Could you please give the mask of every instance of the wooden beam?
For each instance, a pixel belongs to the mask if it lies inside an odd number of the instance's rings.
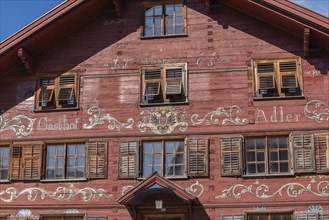
[[[35,61],[31,54],[25,49],[21,47],[21,48],[18,49],[17,54],[21,61],[24,65],[28,73],[32,74],[33,72],[34,74],[35,66]]]
[[[308,28],[304,28],[304,34],[303,38],[304,40],[303,49],[304,53],[304,57],[307,57],[305,58],[309,57],[310,53],[310,29]]]
[[[205,5],[206,9],[209,14],[211,13],[211,0],[205,0]]]
[[[122,12],[121,9],[121,4],[122,4],[121,0],[113,0],[113,2],[117,16],[118,17],[120,18],[122,14],[120,13]]]

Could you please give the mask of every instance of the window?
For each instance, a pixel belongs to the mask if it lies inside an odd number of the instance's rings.
[[[85,216],[83,215],[72,214],[68,214],[66,215],[46,215],[42,216],[41,220],[84,220],[85,218]]]
[[[249,220],[293,220],[293,213],[291,212],[285,213],[277,212],[269,213],[265,212],[261,212],[259,213],[247,213],[246,219]]]
[[[176,103],[187,102],[187,81],[186,64],[175,64],[170,65],[146,66],[142,67],[141,103],[144,104],[155,104]]]
[[[254,84],[254,97],[257,98],[285,97],[294,97],[303,95],[303,89],[302,78],[301,63],[300,58],[294,58],[292,59],[268,60],[253,60]]]
[[[0,181],[3,180],[8,180],[9,178],[9,146],[0,146]]]
[[[157,139],[155,140],[134,141],[122,142],[119,145],[119,178],[123,179],[128,178],[145,178],[156,172],[160,175],[170,178],[185,178],[188,176],[208,176],[208,140],[204,139],[187,139],[186,145],[184,139]]]
[[[289,139],[289,135],[275,135],[240,137],[229,137],[221,138],[221,176],[239,176],[243,175],[250,176],[259,176],[306,173],[329,173],[329,133],[323,134],[293,134]]]
[[[71,180],[76,179],[83,179],[88,178],[90,179],[107,178],[107,142],[88,142],[86,143],[61,143],[42,145],[44,144],[24,144],[0,145],[0,180],[27,180],[31,181],[38,180],[60,180],[67,179]]]
[[[70,73],[65,73],[59,76],[41,76],[38,80],[37,86],[37,90],[35,102],[35,110],[44,110],[67,109],[78,108],[78,85],[77,74],[69,72]]]
[[[144,3],[145,9],[143,34],[145,37],[164,36],[183,35],[187,33],[186,28],[186,9],[183,3],[158,2],[156,3]]]
[[[328,220],[329,218],[329,212],[315,212],[311,211],[313,212],[307,211],[309,212],[296,212],[295,217],[296,215],[295,219],[298,220]]]

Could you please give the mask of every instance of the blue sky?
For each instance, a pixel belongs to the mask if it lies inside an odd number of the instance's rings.
[[[63,2],[65,0],[0,0],[0,41],[3,41],[32,22],[49,11]],[[329,17],[329,0],[290,0],[290,1],[312,10],[324,16]]]

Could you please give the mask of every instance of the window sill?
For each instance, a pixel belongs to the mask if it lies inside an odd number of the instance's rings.
[[[52,112],[56,112],[69,111],[76,111],[80,110],[80,107],[76,107],[72,108],[68,108],[52,109],[34,109],[33,112],[36,113]]]
[[[84,182],[89,180],[86,178],[82,178],[80,179],[48,179],[40,180],[40,182],[46,182],[44,183],[49,182],[77,182],[79,181]]]
[[[166,103],[140,103],[141,108],[142,107],[149,106],[161,106],[176,105],[187,105],[190,103],[188,102],[177,102],[171,103],[173,102],[168,102]]]
[[[301,96],[290,96],[274,97],[253,97],[254,102],[255,101],[259,101],[264,100],[262,101],[269,100],[283,100],[298,99],[305,99],[305,96],[303,95]]]
[[[0,184],[7,183],[11,183],[11,181],[9,180],[0,180]]]
[[[172,181],[173,180],[187,180],[188,178],[188,176],[174,177],[170,177],[160,176],[164,178]],[[136,179],[139,181],[143,181],[147,179],[148,178],[150,177],[141,177]]]
[[[188,34],[184,33],[184,34],[169,35],[153,36],[141,36],[140,39],[143,40],[150,39],[154,39],[169,38],[175,38],[184,37],[188,37]]]
[[[243,178],[260,178],[260,177],[264,178],[279,177],[288,177],[290,176],[291,177],[296,175],[293,173],[281,173],[279,174],[261,174],[247,175],[249,174],[245,175],[242,175]]]

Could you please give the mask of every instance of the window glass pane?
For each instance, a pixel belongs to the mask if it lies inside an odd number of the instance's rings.
[[[47,163],[47,167],[49,168],[50,167],[54,167],[55,165],[55,159],[53,158],[48,158]]]
[[[77,166],[82,167],[84,167],[84,158],[85,157],[81,156],[79,158],[78,156]]]
[[[261,163],[258,163],[257,165],[257,169],[258,173],[265,173],[265,164]]]
[[[155,34],[153,35],[157,36],[161,36],[161,28],[155,28]]]
[[[249,215],[248,218],[250,220],[258,220],[258,216],[254,215]]]
[[[55,151],[56,147],[54,146],[48,146],[47,149],[47,155],[50,156],[54,156],[55,155]]]
[[[75,166],[75,159],[73,158],[68,158],[67,165],[68,167],[72,167]]]
[[[144,153],[149,153],[147,154],[152,153],[152,143],[146,143],[148,142],[144,143],[144,148],[143,146]]]
[[[8,170],[2,170],[1,173],[1,177],[0,177],[3,181],[4,180],[8,179]]]
[[[81,178],[84,177],[84,168],[82,167],[78,167],[77,170],[77,177]]]
[[[275,152],[270,152],[270,160],[273,161],[277,161],[278,159],[278,152],[274,151]]]
[[[278,168],[278,164],[276,163],[271,163],[270,166],[270,171],[274,173],[277,173],[279,171]]]
[[[183,27],[181,26],[176,26],[176,29],[175,34],[182,34],[183,32]]]
[[[257,161],[264,161],[265,159],[265,154],[262,152],[258,152],[257,155]]]
[[[282,150],[280,151],[279,152],[279,156],[280,160],[288,160],[288,151],[286,150]]]
[[[286,137],[280,137],[279,140],[279,147],[282,148],[287,148],[287,146],[288,138]]]
[[[157,153],[162,153],[162,143],[160,142],[154,142],[154,152]]]
[[[154,164],[159,165],[157,164],[161,164],[161,156],[156,155],[155,157],[154,155]]]
[[[174,175],[173,171],[173,167],[171,166],[166,166],[166,171],[165,175],[168,176],[173,176]]]
[[[182,25],[183,23],[183,17],[181,16],[176,16],[176,25]]]
[[[255,174],[256,172],[256,165],[254,164],[248,164],[247,169],[249,174]]]
[[[145,28],[145,36],[153,36],[153,28]]]
[[[249,138],[247,139],[246,140],[246,148],[249,149],[254,149],[254,140],[250,138]]]
[[[286,215],[282,215],[282,220],[291,220],[292,219],[292,215],[290,214],[284,214]]]
[[[184,170],[182,165],[176,165],[175,174],[177,176],[182,176],[184,174]]]
[[[171,27],[167,27],[166,32],[166,34],[171,35],[169,34],[173,34],[173,28]]]
[[[172,14],[174,11],[174,5],[166,5],[166,12],[167,16],[168,14]]]
[[[147,177],[152,174],[152,168],[153,167],[144,165],[143,168],[143,177]]]
[[[84,155],[85,147],[83,144],[79,144],[78,146],[77,144],[78,150],[78,155]]]
[[[171,155],[166,155],[166,165],[169,165],[174,163],[174,160],[173,162],[174,157]]]
[[[166,153],[173,153],[175,149],[175,146],[176,142],[168,141],[166,141],[165,145],[165,149]]]
[[[0,148],[2,152],[1,153],[2,157],[7,158],[8,158],[9,154],[9,148],[7,147],[4,147]]]
[[[182,13],[183,5],[181,4],[176,4],[175,7],[175,12],[178,13]]]
[[[183,154],[176,154],[175,159],[175,163],[178,164],[182,164],[183,162]]]
[[[255,153],[253,152],[248,152],[247,155],[247,161],[255,161]]]
[[[54,169],[47,169],[47,178],[51,179],[54,178],[54,172],[55,174]]]
[[[145,26],[148,27],[152,27],[153,23],[153,17],[146,17],[145,20]]]
[[[144,155],[144,164],[152,164],[152,156],[150,155]]]
[[[271,220],[281,220],[281,215],[273,214],[275,215],[271,215]]]
[[[56,169],[56,178],[62,178],[63,176],[63,169]]]
[[[268,140],[268,147],[271,148],[277,148],[277,138],[271,137],[269,137]]]
[[[147,16],[153,16],[153,7],[151,8],[146,9],[145,14]]]
[[[154,172],[156,172],[160,175],[162,175],[161,168],[160,166],[154,166]]]
[[[167,20],[167,24],[165,24],[169,27],[172,27],[173,25],[173,17],[172,16],[168,16],[166,22]]]
[[[68,156],[73,155],[77,154],[76,153],[76,150],[75,145],[71,146],[73,145],[68,145],[68,149],[67,152]]]
[[[162,6],[154,6],[154,15],[162,15]]]
[[[154,22],[156,27],[161,27],[161,17],[155,17],[155,18]]]
[[[68,168],[67,171],[67,177],[70,178],[74,177],[75,176],[74,169],[75,168]]]
[[[259,218],[259,220],[268,220],[268,216],[266,215],[260,215]]]
[[[285,172],[285,173],[289,172],[289,167],[288,162],[283,162],[281,163],[280,164],[280,170],[281,172]]]
[[[64,146],[57,146],[57,155],[60,156],[64,156]]]
[[[259,149],[265,149],[265,139],[263,138],[258,138],[260,137],[256,138],[256,148]]]
[[[3,169],[7,169],[8,167],[8,163],[9,163],[8,159],[3,159],[1,165],[2,170]]]

